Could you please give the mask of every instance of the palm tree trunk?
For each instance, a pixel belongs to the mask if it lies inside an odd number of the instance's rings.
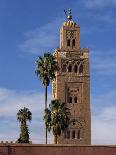
[[[45,110],[47,107],[47,86],[45,86]]]
[[[57,135],[53,135],[53,143],[56,144],[57,144]]]
[[[45,110],[47,107],[47,86],[45,86]],[[46,145],[47,143],[47,126],[46,128]]]

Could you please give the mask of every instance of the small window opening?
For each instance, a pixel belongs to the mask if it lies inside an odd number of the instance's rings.
[[[79,73],[83,73],[83,65],[81,64],[79,68]]]
[[[67,46],[70,46],[70,40],[67,40]]]
[[[80,62],[79,60],[77,64],[78,64],[79,66]]]
[[[75,139],[75,131],[73,131],[72,134],[72,139]]]
[[[68,70],[68,72],[71,72],[72,71],[72,67],[73,66],[69,65]]]
[[[75,39],[72,40],[72,45],[75,46]]]
[[[80,130],[78,130],[77,135],[77,139],[80,139]]]
[[[74,68],[74,72],[77,73],[77,65],[75,65]]]
[[[72,103],[72,97],[69,97],[69,103]]]
[[[73,120],[73,125],[75,125],[75,120]]]
[[[74,103],[77,103],[77,97],[74,97]]]

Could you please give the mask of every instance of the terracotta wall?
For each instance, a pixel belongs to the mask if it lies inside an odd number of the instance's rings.
[[[43,144],[37,145],[32,144],[28,145],[10,144],[0,144],[0,155],[116,155],[116,146],[84,146],[68,145],[41,145]]]

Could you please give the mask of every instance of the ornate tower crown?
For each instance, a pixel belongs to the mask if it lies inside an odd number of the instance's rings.
[[[67,11],[64,10],[64,11],[66,15],[66,20],[63,24],[60,30],[60,48],[63,49],[67,50],[68,51],[77,51],[80,47],[80,28],[72,19],[72,14],[70,9]]]

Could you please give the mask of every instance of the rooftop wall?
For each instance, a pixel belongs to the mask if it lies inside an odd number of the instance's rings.
[[[90,145],[92,146],[87,146],[67,145],[49,145],[51,144],[46,145],[40,144],[41,145],[31,144],[12,144],[8,143],[10,144],[0,144],[0,155],[116,155],[116,146],[98,146]]]

